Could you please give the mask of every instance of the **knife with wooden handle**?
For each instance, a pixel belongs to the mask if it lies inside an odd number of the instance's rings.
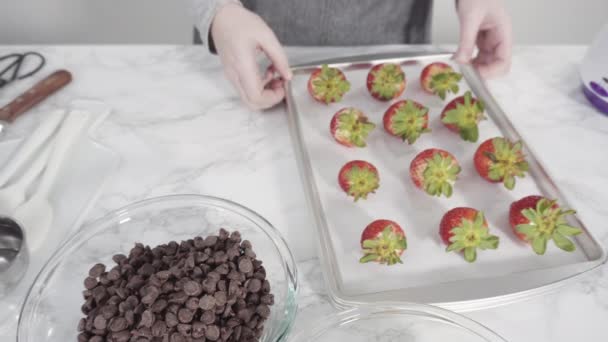
[[[0,119],[8,122],[12,122],[21,114],[25,112],[62,88],[71,82],[72,78],[71,73],[65,70],[58,70],[36,84],[31,88],[4,107],[0,108]]]

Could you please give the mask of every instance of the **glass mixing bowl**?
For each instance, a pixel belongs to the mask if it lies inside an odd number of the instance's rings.
[[[84,301],[82,296],[83,282],[91,266],[100,262],[110,266],[112,254],[127,253],[137,241],[152,246],[175,240],[179,241],[217,233],[221,227],[230,231],[239,230],[244,238],[250,240],[259,259],[263,261],[275,300],[269,319],[266,324],[262,341],[267,342],[282,341],[288,333],[297,311],[295,298],[298,287],[295,260],[280,233],[267,221],[255,212],[228,200],[196,195],[180,195],[163,197],[142,201],[108,214],[104,217],[84,227],[64,244],[51,258],[38,275],[27,296],[19,319],[17,341],[22,342],[54,341],[59,342],[76,341],[78,320],[83,317],[80,308]]]
[[[299,329],[289,338],[289,342],[334,342],[338,341],[359,342],[393,341],[406,342],[435,342],[439,341],[462,342],[506,342],[505,340],[489,329],[480,324],[453,312],[440,308],[422,304],[403,304],[379,303],[372,305],[363,305],[357,308],[330,315]]]

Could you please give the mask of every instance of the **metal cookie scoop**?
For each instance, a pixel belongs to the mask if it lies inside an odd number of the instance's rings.
[[[29,258],[25,241],[24,230],[17,222],[10,218],[0,216],[0,298],[6,296],[19,282],[26,272]]]

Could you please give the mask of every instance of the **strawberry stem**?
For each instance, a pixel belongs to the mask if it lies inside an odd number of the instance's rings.
[[[338,102],[342,99],[343,95],[350,90],[350,84],[348,80],[347,81],[340,70],[336,68],[332,68],[325,64],[326,65],[322,65],[321,71],[316,79],[315,78],[312,82],[313,89],[315,94],[322,99],[325,103]]]
[[[433,196],[439,196],[444,195],[447,197],[451,197],[453,190],[453,186],[461,169],[460,167],[451,156],[444,157],[439,153],[435,153],[432,157],[427,160],[427,165],[423,173],[423,189],[429,194]]]
[[[478,248],[483,250],[490,249],[497,249],[499,244],[499,238],[494,235],[490,235],[482,212],[478,212],[473,220],[463,218],[459,226],[452,228],[452,235],[449,240],[452,243],[446,248],[446,252],[456,251],[457,252],[464,251],[464,257],[467,262],[473,262],[476,260]]]
[[[496,181],[503,181],[504,186],[511,191],[515,185],[515,177],[523,178],[529,167],[522,152],[522,146],[521,142],[512,143],[508,140],[502,137],[498,137],[491,140],[494,148],[494,153],[485,152],[485,154],[492,162],[489,168],[488,175],[489,178]]]
[[[570,252],[574,251],[576,247],[569,237],[575,236],[582,233],[581,229],[568,225],[567,218],[570,215],[575,214],[575,210],[565,210],[556,206],[556,202],[544,198],[538,201],[535,208],[522,209],[521,213],[530,223],[517,225],[516,230],[524,235],[527,241],[531,242],[532,248],[536,254],[542,255],[546,252],[547,242],[551,239],[557,247],[565,251]]]
[[[365,263],[375,261],[382,264],[393,265],[397,263],[402,263],[400,256],[407,247],[407,243],[405,235],[395,233],[389,224],[382,232],[379,236],[373,239],[363,240],[363,250],[364,256],[360,259],[360,263]]]
[[[419,108],[412,100],[406,100],[399,105],[391,119],[391,128],[394,134],[410,144],[412,144],[422,135],[420,134],[431,132],[427,127],[428,123],[428,107]]]

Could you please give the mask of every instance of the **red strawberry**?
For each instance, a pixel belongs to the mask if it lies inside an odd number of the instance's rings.
[[[442,122],[451,130],[460,134],[461,138],[465,140],[465,141],[476,142],[479,136],[478,123],[483,119],[485,119],[484,112],[484,107],[483,102],[474,98],[473,99],[471,91],[467,91],[464,95],[454,99],[446,105],[441,115]]]
[[[439,196],[443,195],[450,197],[453,191],[453,186],[461,169],[458,162],[454,156],[448,152],[444,150],[432,148],[423,151],[416,156],[412,161],[410,165],[410,176],[416,187],[426,191],[429,195]]]
[[[361,264],[373,261],[383,264],[392,265],[398,263],[402,263],[400,257],[407,247],[407,241],[403,230],[396,222],[381,219],[374,221],[367,226],[362,233],[360,242],[364,255],[360,260]]]
[[[356,146],[359,147],[365,147],[367,137],[376,125],[368,121],[368,119],[363,112],[355,108],[349,107],[340,110],[334,115],[330,123],[330,131],[332,135],[339,143],[348,147]]]
[[[552,240],[557,247],[565,251],[572,252],[576,247],[569,237],[581,234],[582,230],[568,225],[567,216],[575,214],[575,210],[565,210],[559,207],[554,200],[550,200],[544,197],[531,195],[523,198],[512,203],[510,207],[509,218],[510,224],[515,234],[522,240],[531,243],[533,249],[537,254],[541,255],[545,253],[548,240]]]
[[[324,65],[320,68],[318,68],[312,72],[308,82],[308,90],[312,97],[319,102],[327,104],[341,101],[343,95],[350,90],[350,84],[342,71],[336,68],[329,67],[328,65]]]
[[[385,113],[383,119],[385,130],[390,134],[394,136],[400,137],[405,141],[407,140],[409,144],[413,144],[421,134],[429,132],[428,123],[428,108],[412,100],[404,100],[394,103]]]
[[[513,143],[506,139],[501,137],[496,137],[484,141],[478,148],[474,156],[474,165],[480,176],[491,182],[503,182],[504,186],[510,190],[514,188],[515,184],[515,177],[524,178],[524,173],[528,171],[528,165],[523,154],[521,142]]]
[[[420,78],[421,86],[423,90],[429,93],[438,95],[442,100],[445,99],[446,95],[451,92],[457,94],[459,90],[458,82],[462,79],[462,74],[455,72],[451,66],[445,63],[439,62],[435,62],[428,65],[422,70]]]
[[[404,92],[406,85],[406,78],[404,72],[398,64],[388,63],[382,63],[374,66],[367,75],[367,87],[371,95],[375,98],[382,101],[389,101],[398,97]]]
[[[366,199],[369,193],[374,193],[379,187],[379,177],[377,169],[372,164],[365,161],[355,160],[347,163],[342,167],[339,173],[338,180],[341,188],[350,196],[354,197],[355,202],[361,198]]]
[[[439,233],[444,243],[448,246],[446,250],[448,252],[455,251],[459,252],[463,251],[465,260],[469,262],[475,262],[478,248],[482,250],[491,249],[497,249],[499,244],[499,237],[489,234],[488,224],[482,212],[472,208],[464,207],[459,207],[450,210],[444,215],[441,221]]]

